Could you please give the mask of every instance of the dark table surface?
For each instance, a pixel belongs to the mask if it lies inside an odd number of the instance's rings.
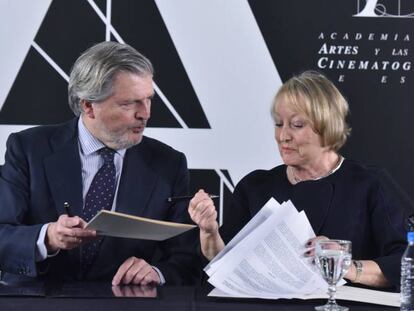
[[[7,286],[0,283],[0,311],[6,311],[10,310],[17,311],[38,311],[53,310],[60,311],[97,310],[101,311],[118,310],[126,311],[131,310],[171,311],[180,310],[238,310],[246,310],[253,311],[257,310],[298,311],[313,310],[313,307],[326,302],[322,300],[286,300],[230,299],[206,297],[211,288],[207,286],[185,287],[176,287],[168,286],[156,288],[145,288],[134,286],[113,287],[108,283],[82,283],[51,284],[45,285],[41,283],[31,284],[25,284],[17,286]],[[398,308],[345,301],[337,301],[343,305],[348,306],[353,311],[379,311],[398,310]]]

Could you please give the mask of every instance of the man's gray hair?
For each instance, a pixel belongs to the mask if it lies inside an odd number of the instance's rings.
[[[140,76],[153,75],[154,71],[150,61],[132,47],[128,45],[115,42],[103,42],[95,45],[87,50],[77,59],[72,68],[69,79],[68,92],[69,105],[77,117],[82,113],[81,101],[86,100],[92,102],[99,102],[104,100],[112,95],[114,80],[117,73],[122,72],[129,72]]]

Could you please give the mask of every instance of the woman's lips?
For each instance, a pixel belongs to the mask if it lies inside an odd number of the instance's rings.
[[[282,152],[286,153],[290,153],[295,151],[295,149],[287,147],[281,147]]]

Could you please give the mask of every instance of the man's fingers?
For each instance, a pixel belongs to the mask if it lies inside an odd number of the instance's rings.
[[[114,296],[117,297],[123,297],[125,296],[123,291],[123,287],[122,289],[121,287],[116,285],[117,286],[112,286],[112,291]]]
[[[58,234],[69,237],[85,238],[92,237],[96,237],[96,230],[85,229],[86,223],[84,220],[77,216],[73,217],[67,217],[66,215],[62,215],[58,220],[56,230]]]
[[[133,265],[135,258],[136,257],[130,257],[120,266],[112,281],[112,285],[118,285],[120,284],[123,277],[127,270]]]
[[[65,215],[61,215],[58,220],[57,223],[63,226],[64,227],[70,228],[75,227],[83,229],[86,228],[87,224],[83,219],[78,216],[69,217],[68,215],[64,214]]]
[[[114,286],[122,284],[122,285],[135,284],[148,284],[152,283],[159,284],[160,280],[158,274],[145,260],[134,257],[131,257],[124,262],[120,267],[114,277],[112,283]]]
[[[133,264],[124,275],[121,281],[121,284],[127,285],[128,284],[140,284],[140,282],[145,275],[147,272],[148,274],[148,268],[149,266],[144,260],[140,259],[135,259]],[[137,279],[137,282],[134,282],[135,279]]]
[[[52,223],[48,226],[47,235],[47,245],[48,251],[56,251],[59,249],[72,249],[79,246],[85,240],[90,240],[96,237],[96,231],[94,230],[83,229],[86,223],[79,217],[69,217],[66,215],[61,215],[56,223]]]
[[[67,228],[79,226],[82,222],[82,219],[79,217],[78,216],[70,217],[66,215],[61,215],[58,220],[57,222],[62,226]]]
[[[97,234],[95,230],[84,229],[76,228],[75,228],[70,230],[70,234],[67,234],[70,236],[80,238],[92,238],[97,236]]]
[[[132,279],[128,279],[126,280],[130,282],[128,283],[123,283],[126,284],[131,284],[129,283],[135,284],[137,285],[142,284],[143,280],[148,276],[149,281],[151,279],[149,275],[153,269],[149,264],[145,262],[145,265],[142,265],[139,270],[137,270],[133,278]]]
[[[84,239],[89,238],[93,238],[97,236],[96,231],[92,230],[83,229],[77,228],[68,228],[60,226],[57,226],[56,230],[58,238],[61,241],[72,240],[72,238]]]
[[[158,284],[159,282],[159,277],[155,270],[151,268],[151,271],[146,275],[144,277],[141,281],[140,284],[144,286],[152,284]]]

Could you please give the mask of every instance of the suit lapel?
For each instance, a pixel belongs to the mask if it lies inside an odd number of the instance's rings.
[[[119,212],[136,215],[142,215],[149,202],[150,197],[155,187],[158,175],[152,166],[153,162],[151,158],[151,152],[147,145],[144,137],[143,141],[139,145],[129,148],[125,155],[121,177],[118,190],[117,203],[117,211]]]
[[[52,137],[50,142],[53,153],[44,160],[45,171],[53,199],[55,203],[58,214],[65,214],[66,212],[63,206],[64,202],[70,203],[70,212],[74,215],[80,215],[82,208],[83,201],[82,196],[82,183],[81,168],[77,135],[77,118],[68,123],[62,130],[58,132]]]

